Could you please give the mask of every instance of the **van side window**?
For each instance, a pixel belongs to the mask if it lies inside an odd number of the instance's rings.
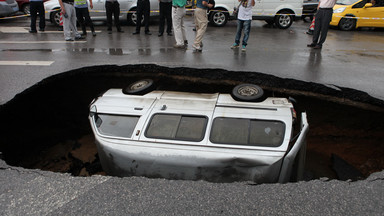
[[[193,116],[174,114],[155,114],[152,118],[146,131],[145,136],[149,138],[154,138],[175,140],[196,141],[201,141],[204,137],[206,127],[207,123],[207,118],[203,116]]]
[[[95,120],[96,126],[100,134],[111,136],[121,137],[126,138],[131,138],[133,132],[140,117],[138,116],[113,115],[105,114],[99,114],[95,115]]]
[[[210,139],[211,143],[220,144],[240,145],[253,146],[276,147],[282,145],[285,133],[285,123],[278,121],[272,121],[251,119],[229,118],[219,117],[214,119],[211,132]]]

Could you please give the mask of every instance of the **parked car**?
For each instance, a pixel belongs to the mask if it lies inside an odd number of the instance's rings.
[[[120,21],[127,20],[129,25],[135,25],[137,18],[136,12],[137,4],[137,0],[119,0],[120,8],[121,11],[120,16]],[[44,3],[46,12],[45,19],[53,23],[54,25],[59,26],[60,20],[60,6],[58,0],[50,0]],[[91,18],[94,21],[106,21],[105,0],[93,0],[93,9],[89,9]],[[159,4],[158,0],[150,0],[151,10],[151,16],[159,16]]]
[[[19,10],[25,14],[30,14],[30,5],[29,0],[16,0],[18,4],[19,8]],[[49,0],[43,0],[44,2]]]
[[[318,3],[319,5],[319,0],[305,0],[303,4],[303,12],[302,19],[305,21],[307,17],[312,21],[314,16],[317,11]]]
[[[299,19],[301,17],[303,8],[303,0],[256,0],[253,9],[253,20],[265,20],[269,24],[275,24],[279,28],[285,29],[290,27],[295,19]],[[239,2],[236,0],[215,0],[215,5],[214,9],[210,11],[209,16],[210,23],[211,23],[215,26],[225,26],[228,20],[235,19],[233,12],[234,8],[238,6]]]
[[[384,2],[377,0],[377,2],[374,6],[369,0],[338,0],[335,5],[333,9],[333,15],[332,20],[330,23],[331,26],[337,26],[339,29],[347,31],[355,29],[361,27],[384,27]]]
[[[14,0],[0,0],[0,17],[4,17],[9,16],[17,12],[18,12],[19,8],[16,1]]]
[[[286,182],[301,175],[305,161],[305,139],[308,128],[306,113],[301,113],[301,128],[295,130],[296,114],[293,104],[287,98],[264,97],[263,91],[259,86],[251,84],[242,84],[235,87],[231,94],[214,93],[208,94],[183,92],[152,90],[153,80],[140,80],[123,89],[110,89],[91,103],[89,119],[94,134],[100,160],[104,171],[109,175],[122,176],[142,176],[173,179],[196,180],[205,180],[215,182],[252,181],[259,183],[270,182]]]

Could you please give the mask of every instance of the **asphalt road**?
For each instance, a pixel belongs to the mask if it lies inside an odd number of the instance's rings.
[[[103,65],[154,64],[171,67],[216,68],[232,71],[259,72],[282,78],[288,78],[332,86],[350,88],[365,92],[379,99],[384,99],[383,75],[384,43],[384,30],[366,30],[350,32],[331,30],[322,51],[313,51],[305,46],[310,42],[310,37],[304,33],[310,23],[296,22],[289,30],[282,30],[265,26],[261,21],[253,22],[249,43],[246,54],[228,49],[233,42],[236,25],[232,22],[225,28],[209,28],[204,38],[204,49],[202,53],[193,53],[191,47],[194,35],[192,20],[188,18],[186,24],[189,43],[189,49],[185,51],[172,49],[174,38],[166,36],[159,38],[156,34],[157,26],[151,25],[152,36],[132,36],[135,27],[124,26],[125,33],[108,35],[103,24],[97,26],[97,37],[88,36],[85,41],[65,42],[62,34],[53,27],[48,27],[45,33],[31,34],[27,33],[29,24],[27,19],[0,21],[0,104],[5,104],[15,96],[44,79],[51,76],[87,66]],[[384,172],[374,173],[367,180],[353,182],[322,179],[313,181],[283,184],[269,184],[255,185],[246,182],[225,184],[210,183],[202,181],[175,181],[134,177],[122,178],[104,176],[82,177],[74,177],[63,174],[12,167],[0,160],[0,203],[1,215],[208,215],[382,215],[384,211]]]

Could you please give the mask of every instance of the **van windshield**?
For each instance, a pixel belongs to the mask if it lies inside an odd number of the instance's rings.
[[[114,136],[119,137],[128,138],[132,137],[132,134],[140,117],[138,116],[113,115],[107,114],[98,114],[96,115],[95,116],[95,120],[96,126],[100,134],[110,136]]]

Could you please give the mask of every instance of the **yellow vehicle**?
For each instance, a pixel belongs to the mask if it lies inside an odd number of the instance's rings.
[[[370,0],[338,0],[335,5],[333,9],[333,15],[332,20],[330,23],[331,26],[338,26],[342,30],[346,31],[355,29],[361,27],[384,27],[384,0],[372,0],[372,4]]]

